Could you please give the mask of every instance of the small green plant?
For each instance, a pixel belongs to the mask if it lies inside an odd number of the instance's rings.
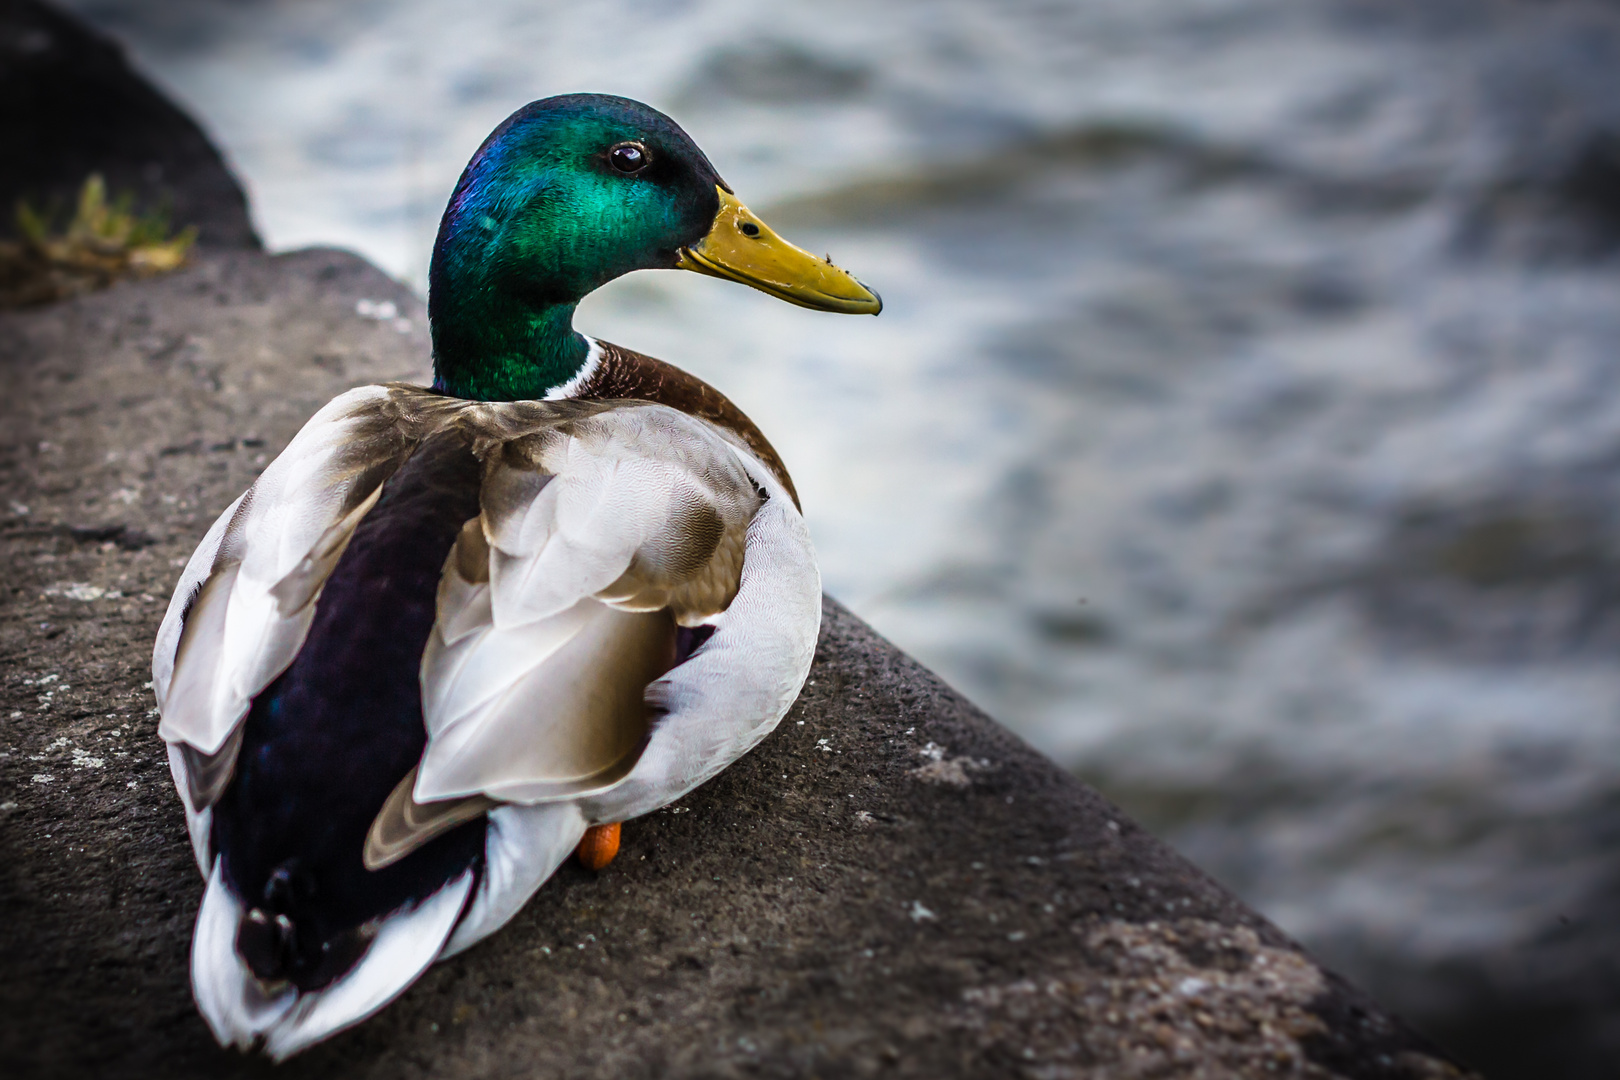
[[[0,243],[0,307],[18,307],[50,302],[105,287],[117,280],[169,272],[184,266],[198,231],[192,225],[171,236],[168,216],[160,211],[135,212],[133,194],[126,192],[109,202],[105,181],[99,174],[92,174],[81,187],[75,212],[62,233],[53,232],[50,214],[19,200],[15,218],[21,241]]]

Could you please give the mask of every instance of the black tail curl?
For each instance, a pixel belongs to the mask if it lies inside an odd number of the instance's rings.
[[[302,992],[317,991],[331,984],[358,964],[376,934],[375,924],[369,923],[322,938],[311,920],[300,915],[316,898],[316,880],[294,858],[277,865],[265,885],[262,905],[251,908],[242,918],[236,940],[237,951],[260,982],[273,984],[290,983]]]

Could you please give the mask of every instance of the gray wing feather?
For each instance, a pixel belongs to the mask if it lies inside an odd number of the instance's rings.
[[[424,713],[430,736],[413,795],[421,802],[478,794],[527,805],[580,797],[606,790],[629,775],[649,738],[653,714],[645,701],[645,688],[673,665],[676,623],[697,623],[721,612],[736,591],[748,523],[762,502],[758,488],[730,445],[708,424],[662,406],[638,404],[553,420],[550,424],[506,440],[486,456],[481,518],[469,523],[447,561],[439,595],[438,622],[423,658]]]

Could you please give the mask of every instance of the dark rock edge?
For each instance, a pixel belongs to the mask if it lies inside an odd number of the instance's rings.
[[[216,249],[256,249],[261,245],[251,222],[246,198],[219,153],[195,122],[131,67],[121,47],[69,14],[35,0],[0,0],[0,132],[4,133],[4,153],[0,155],[0,236],[14,233],[14,206],[22,198],[39,210],[56,209],[59,223],[72,209],[87,175],[101,172],[112,195],[130,192],[141,209],[166,211],[176,226],[196,225],[201,247]]]

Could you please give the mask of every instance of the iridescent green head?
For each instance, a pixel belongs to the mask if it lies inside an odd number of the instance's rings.
[[[587,343],[570,325],[578,300],[611,279],[638,268],[683,268],[737,280],[807,307],[877,313],[878,298],[834,266],[785,243],[740,205],[694,142],[670,118],[637,101],[601,95],[571,95],[534,102],[517,111],[492,133],[465,169],[441,221],[429,276],[436,387],[459,396],[497,401],[540,397],[576,376],[586,359]]]

